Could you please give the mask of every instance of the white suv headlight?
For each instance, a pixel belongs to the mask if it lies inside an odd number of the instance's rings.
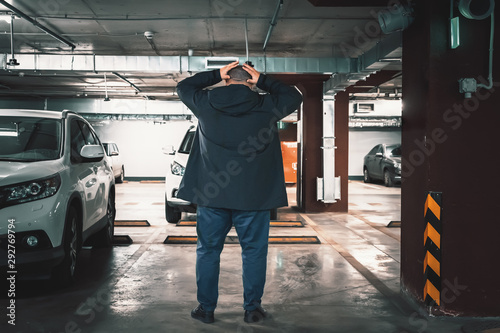
[[[172,174],[180,176],[183,176],[185,171],[185,167],[184,167],[178,163],[177,162],[173,162],[171,165],[171,170]]]
[[[0,208],[14,205],[45,198],[52,196],[59,190],[61,183],[61,177],[57,174],[46,178],[25,182],[6,186],[0,187]]]

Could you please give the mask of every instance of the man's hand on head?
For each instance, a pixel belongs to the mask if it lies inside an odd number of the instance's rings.
[[[259,72],[249,65],[248,64],[244,64],[243,67],[244,70],[249,73],[252,77],[252,78],[247,80],[247,82],[253,85],[256,85],[258,81],[260,76],[260,72]]]
[[[235,62],[229,64],[221,68],[220,69],[221,80],[229,80],[230,78],[230,77],[227,73],[232,69],[238,66],[239,65],[239,61],[235,61]]]

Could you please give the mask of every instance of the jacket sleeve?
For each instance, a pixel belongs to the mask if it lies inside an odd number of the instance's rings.
[[[211,86],[220,82],[221,81],[220,70],[212,70],[214,71],[201,72],[178,83],[177,88],[177,93],[182,102],[198,117],[202,106],[207,103],[207,94],[204,88]]]
[[[257,83],[257,87],[265,91],[269,92],[273,103],[274,108],[273,113],[277,115],[281,119],[285,117],[293,112],[298,109],[303,100],[301,95],[299,91],[295,88],[287,85],[264,74],[261,74]]]

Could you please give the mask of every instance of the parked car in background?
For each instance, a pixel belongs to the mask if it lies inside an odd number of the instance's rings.
[[[170,170],[167,171],[165,181],[165,210],[166,220],[170,223],[177,223],[181,218],[182,212],[196,212],[196,206],[190,202],[177,198],[177,194],[186,166],[194,139],[196,128],[193,124],[187,131],[177,151],[173,146],[168,146],[163,149],[164,154],[174,155],[174,158],[170,166]]]
[[[95,132],[87,121],[78,114],[68,111],[59,112],[47,111],[12,110],[0,110],[0,266],[3,272],[15,269],[20,274],[27,277],[44,275],[51,276],[58,285],[67,285],[73,281],[80,251],[84,242],[90,243],[98,247],[110,247],[113,241],[115,209],[115,192],[114,179],[111,168],[105,159],[104,149]],[[15,261],[8,261],[9,255],[15,253]]]
[[[117,144],[112,142],[103,143],[104,148],[108,159],[112,167],[116,183],[123,183],[124,179],[124,165],[118,148]]]
[[[396,183],[401,181],[401,144],[379,144],[370,150],[370,151],[364,158],[363,168],[364,178],[364,182],[368,183],[374,180],[383,180],[385,186],[391,187]]]
[[[187,131],[177,151],[175,150],[174,146],[166,146],[163,150],[163,154],[173,155],[174,158],[166,175],[165,182],[165,210],[166,220],[170,223],[176,223],[180,221],[182,212],[196,213],[196,205],[190,202],[177,198],[177,195],[182,178],[184,175],[185,169],[193,143],[196,131],[196,126],[192,125]],[[270,216],[271,220],[277,220],[277,208],[270,210]]]

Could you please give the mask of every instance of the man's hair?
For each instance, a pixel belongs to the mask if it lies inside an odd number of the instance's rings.
[[[243,66],[237,66],[228,71],[227,75],[228,74],[230,77],[232,79],[230,80],[247,82],[247,80],[252,78],[252,77],[248,72],[243,69]]]

